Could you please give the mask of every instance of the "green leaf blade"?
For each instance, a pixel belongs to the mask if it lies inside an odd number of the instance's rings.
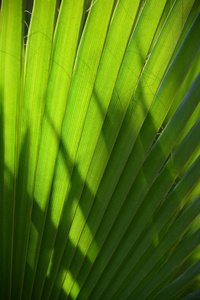
[[[23,1],[19,0],[15,1],[2,1],[0,21],[0,126],[1,143],[0,164],[0,199],[1,203],[0,234],[1,243],[0,258],[1,271],[0,294],[0,298],[9,298],[11,294],[12,263],[13,239],[13,222],[15,206],[15,189],[16,169],[17,133],[18,113],[20,94],[22,63],[22,53],[23,25],[22,21],[23,11]],[[19,14],[15,14],[17,10]]]

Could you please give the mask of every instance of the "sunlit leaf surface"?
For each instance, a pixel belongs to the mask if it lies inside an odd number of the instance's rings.
[[[26,0],[3,0],[1,5],[0,24],[0,245],[0,299],[95,299],[192,299],[199,297],[200,251],[200,101],[200,4],[198,0],[61,0],[34,0],[32,11],[27,11]]]

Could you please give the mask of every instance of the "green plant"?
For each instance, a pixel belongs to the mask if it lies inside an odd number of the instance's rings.
[[[200,238],[198,219],[200,211],[199,185],[200,171],[199,145],[200,77],[198,73],[200,64],[200,29],[199,0],[158,0],[109,0],[83,1],[63,0],[57,12],[57,0],[35,0],[26,44],[24,48],[24,17],[25,5],[23,0],[2,0],[0,20],[0,227],[0,299],[7,299],[116,299],[175,299],[185,297],[199,288],[198,278],[200,265],[198,250]],[[187,298],[199,296],[199,290]]]

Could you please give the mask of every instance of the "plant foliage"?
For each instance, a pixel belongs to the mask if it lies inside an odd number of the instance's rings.
[[[200,261],[199,256],[200,230],[199,224],[200,204],[200,117],[200,73],[200,4],[198,0],[93,0],[62,0],[59,6],[57,0],[35,0],[32,13],[25,11],[25,0],[2,0],[0,26],[0,245],[0,299],[176,299],[200,297],[199,286]],[[26,38],[24,21],[28,13],[31,20]]]

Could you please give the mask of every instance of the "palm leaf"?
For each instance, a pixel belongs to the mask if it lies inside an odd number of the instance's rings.
[[[58,8],[58,0],[41,1],[35,0],[27,36],[23,41],[25,12],[25,0],[2,0],[0,20],[0,203],[0,236],[1,240],[0,257],[1,274],[0,287],[0,299],[175,299],[192,297],[199,293],[199,250],[200,232],[198,219],[200,212],[199,184],[200,174],[200,118],[200,77],[199,73],[200,59],[200,6],[198,0],[161,0],[112,0],[80,1],[62,0]]]

